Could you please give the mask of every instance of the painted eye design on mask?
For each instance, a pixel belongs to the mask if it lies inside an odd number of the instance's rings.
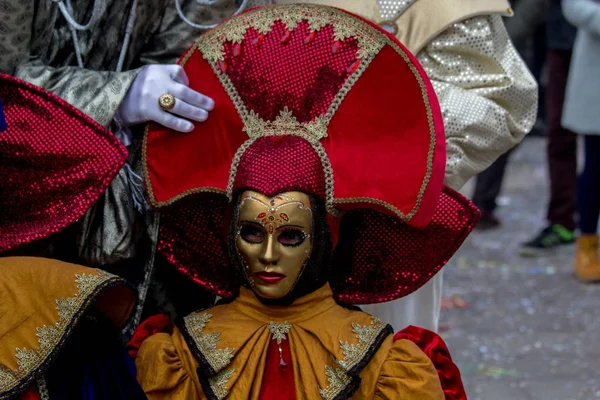
[[[249,225],[243,225],[240,229],[240,235],[244,241],[254,244],[259,244],[263,242],[265,234],[259,227],[248,224]]]
[[[293,228],[286,228],[279,234],[278,239],[279,243],[285,246],[295,247],[301,245],[306,239],[306,234],[301,230]]]

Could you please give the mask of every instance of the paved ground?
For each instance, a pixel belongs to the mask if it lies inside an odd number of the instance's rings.
[[[571,274],[573,248],[567,247],[547,257],[533,259],[521,258],[517,251],[520,243],[528,239],[544,225],[547,185],[545,162],[545,143],[543,138],[528,138],[513,155],[497,213],[504,225],[496,230],[472,235],[445,269],[445,293],[448,297],[441,318],[443,334],[462,373],[470,400],[561,400],[600,399],[600,285],[583,285],[574,280]],[[467,185],[464,194],[471,194],[471,185]]]

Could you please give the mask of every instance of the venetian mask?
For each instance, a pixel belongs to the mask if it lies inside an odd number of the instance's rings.
[[[290,293],[296,284],[303,269],[312,252],[311,230],[312,224],[312,214],[309,195],[299,192],[287,192],[271,197],[252,191],[245,191],[240,195],[236,241],[237,249],[244,263],[246,276],[255,293],[261,298],[274,300],[283,298]]]

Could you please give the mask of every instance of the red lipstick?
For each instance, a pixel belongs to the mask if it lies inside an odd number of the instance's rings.
[[[256,276],[264,282],[268,284],[274,284],[280,281],[286,277],[286,275],[272,272],[260,272],[255,274]]]

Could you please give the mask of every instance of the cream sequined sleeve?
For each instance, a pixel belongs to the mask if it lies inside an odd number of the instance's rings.
[[[441,105],[447,137],[447,158],[446,185],[458,190],[472,177],[485,169],[497,158],[520,142],[531,129],[536,119],[538,90],[536,82],[510,41],[501,16],[482,16],[456,23],[430,42],[417,56],[431,79]]]

